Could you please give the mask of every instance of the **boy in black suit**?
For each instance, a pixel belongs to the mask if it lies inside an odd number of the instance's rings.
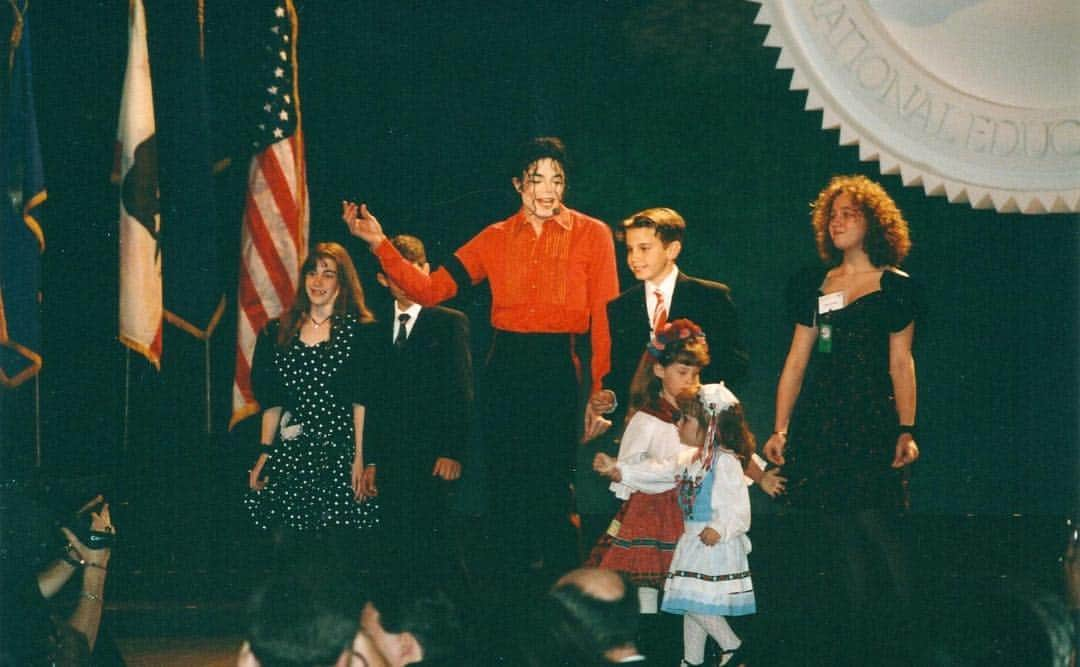
[[[746,376],[748,368],[748,355],[740,340],[736,311],[727,286],[721,283],[691,277],[679,271],[675,262],[682,249],[686,223],[678,213],[668,208],[650,208],[630,216],[621,223],[627,250],[627,262],[638,283],[607,304],[612,344],[611,369],[603,380],[603,390],[594,394],[586,409],[586,440],[599,435],[613,424],[622,425],[630,384],[656,324],[679,318],[689,318],[705,331],[712,363],[701,372],[701,383],[723,382],[731,386]]]
[[[379,547],[391,558],[412,563],[417,567],[440,568],[456,558],[447,535],[448,493],[451,483],[461,477],[461,455],[467,444],[473,393],[468,321],[462,312],[441,306],[423,307],[409,300],[400,287],[380,271],[376,280],[394,296],[394,307],[379,318],[374,355],[379,374],[376,397],[368,413],[371,450],[367,474],[380,499],[383,529]],[[430,269],[421,240],[401,234],[391,240],[401,255],[426,274]]]

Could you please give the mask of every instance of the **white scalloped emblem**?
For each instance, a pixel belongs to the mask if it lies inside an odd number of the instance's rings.
[[[1080,38],[1080,4],[1074,0],[1041,0],[1037,3],[1006,0],[750,0],[762,5],[754,23],[770,26],[764,45],[781,49],[776,68],[793,70],[791,90],[807,90],[806,110],[823,110],[823,129],[839,129],[841,145],[858,144],[860,160],[878,160],[882,174],[899,174],[905,186],[922,186],[927,195],[945,195],[949,201],[1000,211],[1032,214],[1080,212]]]

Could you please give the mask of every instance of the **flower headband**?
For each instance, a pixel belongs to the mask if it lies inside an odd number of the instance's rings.
[[[667,345],[680,341],[685,341],[693,338],[705,339],[705,335],[697,324],[688,319],[680,318],[666,323],[657,328],[647,347],[649,354],[658,360],[662,355]]]

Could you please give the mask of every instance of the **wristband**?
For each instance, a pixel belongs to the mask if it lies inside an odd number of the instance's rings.
[[[899,425],[897,428],[897,437],[905,433],[909,434],[913,439],[916,439],[916,426],[912,424],[913,425]]]
[[[787,431],[774,431],[773,430],[772,435],[778,435],[782,437],[785,441],[787,439],[788,435]]]
[[[91,530],[88,538],[85,543],[88,549],[95,551],[112,547],[115,540],[115,533],[96,530]]]

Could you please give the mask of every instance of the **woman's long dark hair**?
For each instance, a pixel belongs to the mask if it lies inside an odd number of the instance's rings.
[[[324,242],[316,245],[301,267],[300,278],[296,295],[291,306],[281,317],[277,341],[278,346],[286,346],[297,333],[302,325],[311,305],[306,290],[306,276],[316,270],[320,259],[330,260],[335,263],[338,275],[339,291],[334,303],[332,318],[337,319],[345,315],[352,315],[361,323],[372,323],[375,318],[366,305],[363,289],[353,262],[344,247],[335,242]]]

